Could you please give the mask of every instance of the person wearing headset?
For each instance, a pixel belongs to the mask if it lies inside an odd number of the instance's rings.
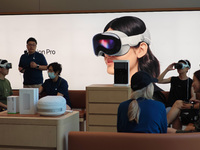
[[[47,70],[47,62],[43,54],[36,52],[36,50],[37,42],[35,38],[31,37],[27,40],[27,51],[25,51],[23,55],[21,55],[19,63],[18,67],[19,66],[18,70],[23,74],[24,81],[23,82],[24,88],[39,88],[40,86],[43,82],[43,77],[42,72],[43,70]]]
[[[6,110],[7,108],[7,97],[13,94],[12,91],[11,85],[8,79],[5,78],[6,74],[7,76],[9,72],[10,71],[8,70],[12,68],[12,64],[10,62],[9,64],[7,60],[1,60],[0,58],[0,111]]]
[[[130,72],[129,84],[133,74],[139,71],[144,71],[148,73],[155,78],[159,77],[160,71],[160,66],[159,62],[152,52],[150,48],[151,40],[150,33],[145,24],[141,19],[133,16],[125,16],[117,18],[110,21],[105,27],[103,33],[96,34],[93,38],[93,46],[94,52],[96,56],[103,56],[107,67],[107,72],[112,75],[114,74],[114,60],[129,60]],[[160,99],[156,91],[162,91],[159,87],[154,84],[154,99]]]
[[[195,99],[196,97],[192,87],[192,79],[187,76],[187,73],[191,66],[190,62],[187,60],[179,60],[178,63],[173,63],[168,66],[160,75],[158,78],[158,83],[164,83],[162,84],[169,83],[170,83],[171,88],[170,86],[169,96],[166,105],[166,110],[167,114],[168,124],[172,123],[173,128],[177,129],[181,129],[182,127],[182,125],[178,116],[176,117],[178,118],[172,120],[173,117],[171,115],[173,114],[170,111],[170,110],[174,104],[174,106],[178,105],[179,106],[183,104],[181,103],[185,103],[184,108],[185,109],[189,109],[191,106],[191,104],[185,104],[188,103],[190,99]],[[170,71],[175,70],[176,68],[179,75],[177,76],[173,76],[168,78],[164,78],[166,74]]]

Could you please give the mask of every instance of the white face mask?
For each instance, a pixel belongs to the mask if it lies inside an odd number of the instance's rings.
[[[54,79],[56,77],[54,73],[55,72],[48,72],[48,75],[50,79]]]

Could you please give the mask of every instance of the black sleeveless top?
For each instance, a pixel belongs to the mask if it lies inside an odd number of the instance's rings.
[[[193,80],[190,78],[189,78],[185,80],[180,80],[180,78],[178,77],[172,77],[171,80],[171,86],[169,96],[167,102],[167,107],[171,107],[174,103],[176,100],[180,100],[187,101],[188,102],[191,97],[191,88]]]

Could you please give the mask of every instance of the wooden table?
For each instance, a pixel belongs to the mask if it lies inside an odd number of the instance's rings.
[[[74,111],[71,113],[65,113],[64,115],[58,116],[53,117],[41,116],[38,114],[33,115],[11,114],[7,114],[7,111],[3,111],[5,112],[0,112],[0,150],[9,150],[13,149],[28,150],[38,149],[43,150],[59,150],[68,149],[68,132],[71,131],[79,131],[79,113],[78,111]]]

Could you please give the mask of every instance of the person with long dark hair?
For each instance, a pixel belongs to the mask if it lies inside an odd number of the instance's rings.
[[[114,74],[114,60],[129,60],[130,70],[130,80],[133,74],[139,71],[144,71],[148,73],[155,78],[159,77],[160,71],[160,65],[158,60],[153,54],[150,48],[151,40],[150,33],[145,24],[140,18],[132,16],[125,16],[114,19],[107,24],[104,29],[102,33],[96,34],[93,38],[93,43],[94,51],[95,55],[99,56],[103,56],[107,67],[107,72],[110,74]],[[154,84],[154,95],[155,99],[160,99],[159,94],[155,94],[155,91],[160,91],[161,89]]]

